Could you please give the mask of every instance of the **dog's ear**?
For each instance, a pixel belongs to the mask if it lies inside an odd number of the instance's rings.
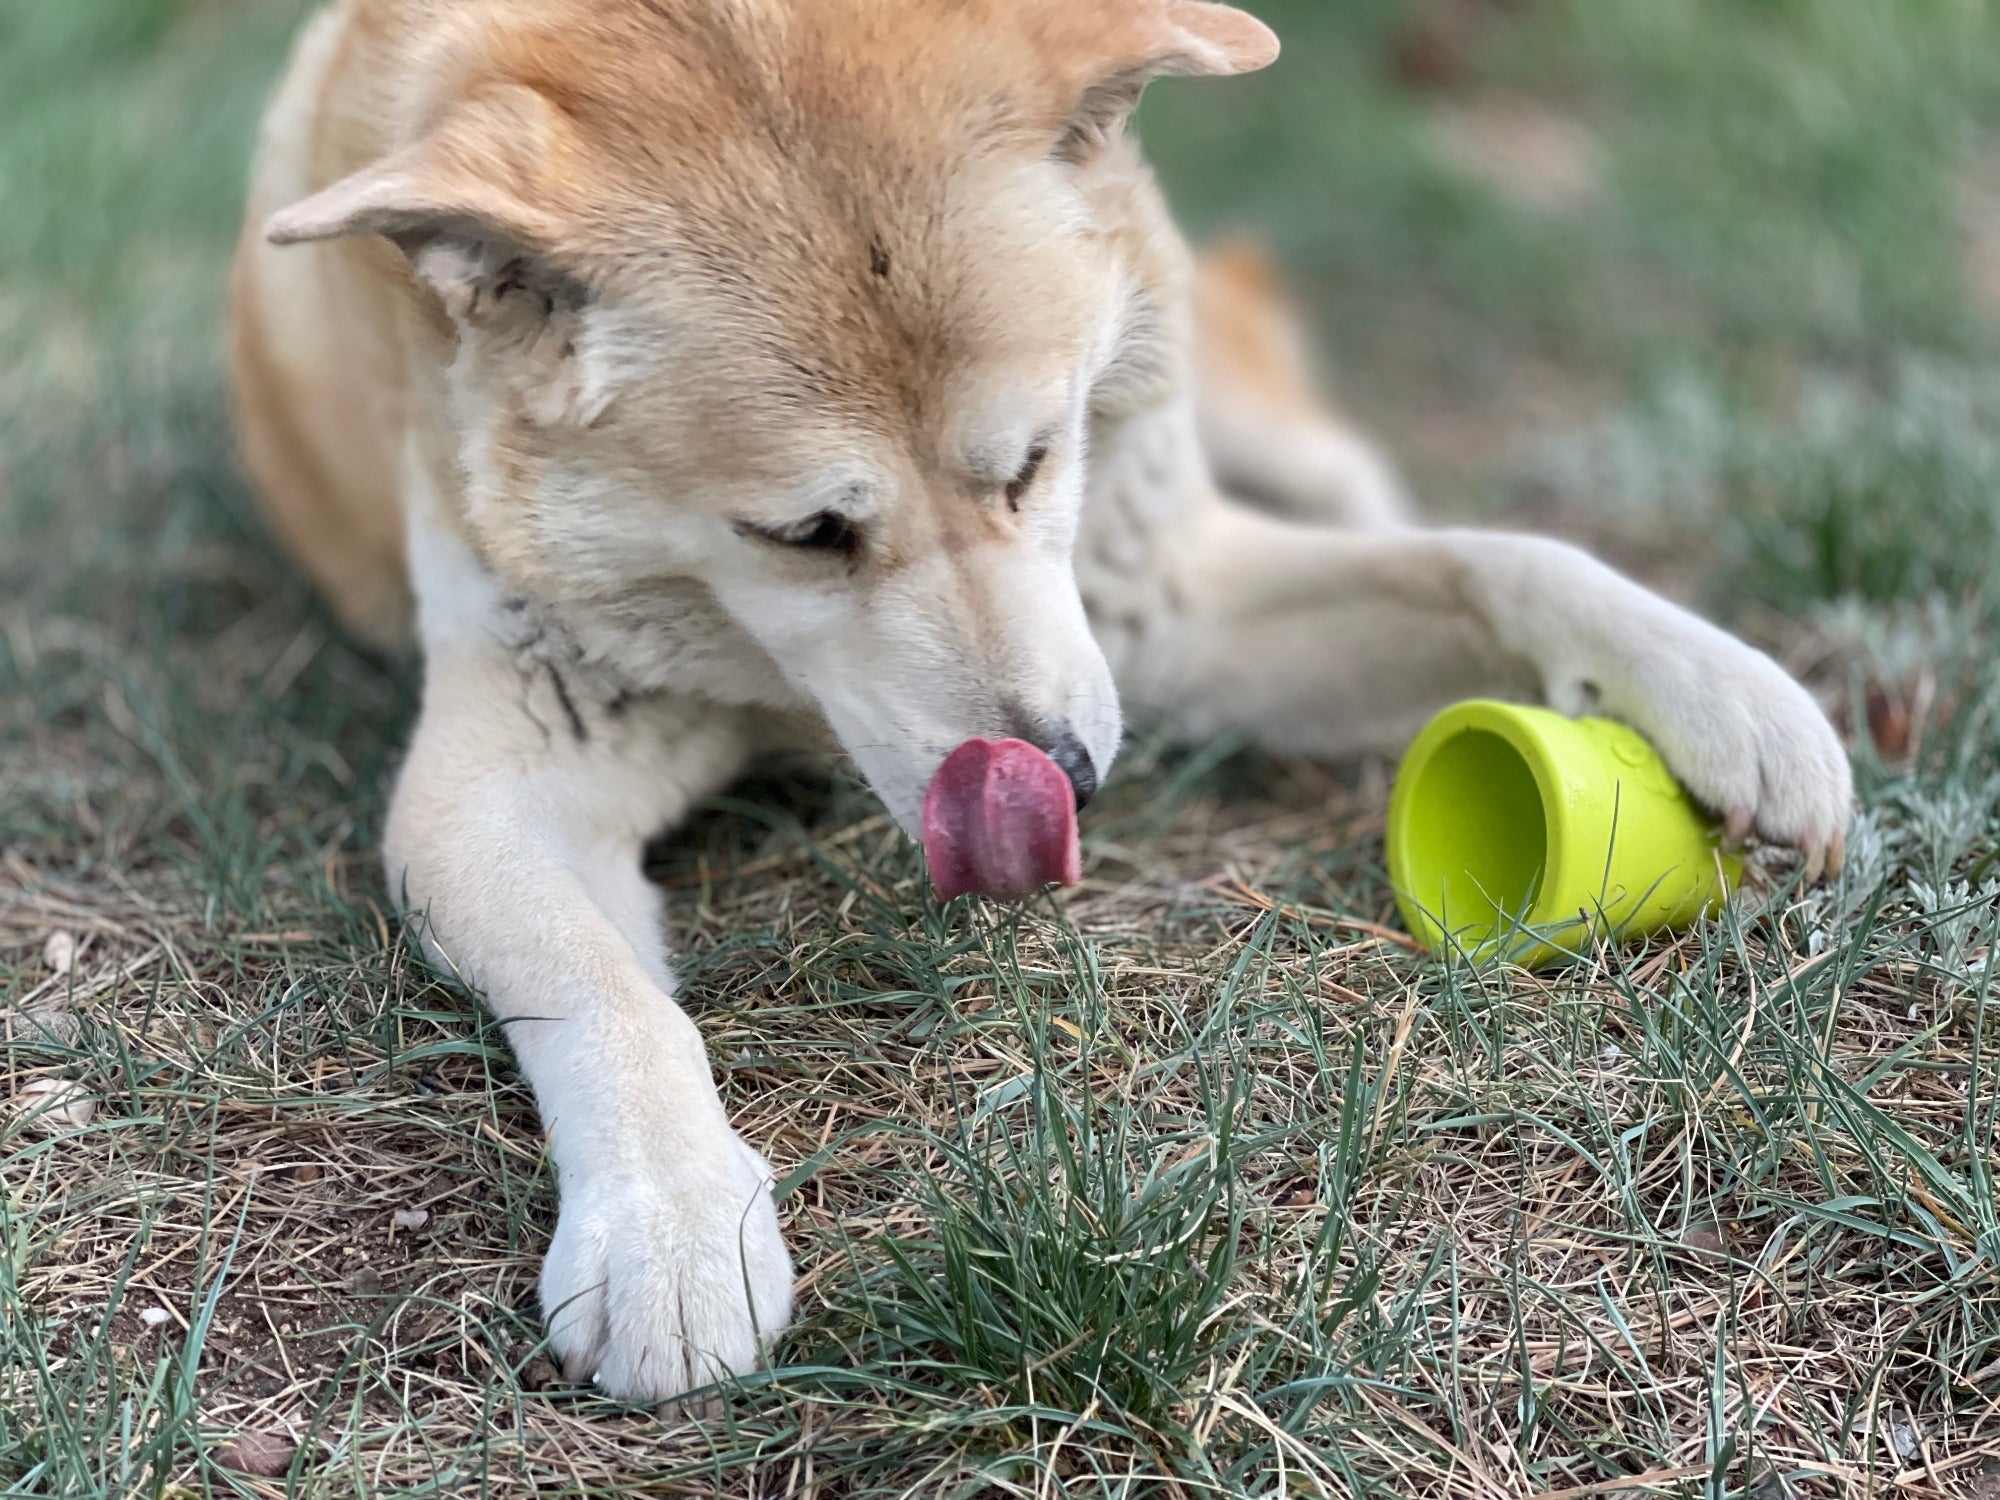
[[[436,295],[446,315],[483,349],[504,351],[531,413],[544,422],[594,420],[609,400],[603,382],[577,354],[582,317],[593,298],[583,284],[563,268],[571,221],[558,169],[575,158],[563,119],[541,94],[507,86],[455,106],[432,133],[272,217],[265,226],[266,237],[278,246],[374,235],[393,240],[409,258],[416,279]]]
[[[510,86],[489,91],[453,107],[430,133],[270,218],[264,230],[274,244],[286,245],[356,236],[384,236],[409,244],[447,234],[462,237],[503,237],[531,252],[553,251],[562,238],[562,215],[544,188],[555,188],[551,167],[564,156],[561,117],[542,95],[530,89]]]
[[[395,242],[411,260],[418,279],[435,291],[453,321],[466,322],[505,303],[510,291],[530,292],[552,313],[559,300],[576,300],[579,291],[553,263],[568,236],[560,164],[572,159],[564,118],[542,95],[523,86],[493,88],[454,106],[430,133],[272,217],[264,227],[268,240],[282,246],[351,237],[383,236]]]
[[[1146,61],[1154,76],[1228,76],[1262,70],[1277,60],[1280,40],[1267,24],[1242,10],[1210,0],[1142,0],[1140,29],[1148,54]]]
[[[1069,62],[1075,102],[1056,153],[1066,159],[1083,160],[1123,125],[1148,84],[1163,77],[1227,76],[1260,70],[1276,60],[1281,44],[1266,23],[1234,7],[1209,0],[1109,0],[1109,4],[1059,0],[1046,14],[1045,41],[1061,49]]]

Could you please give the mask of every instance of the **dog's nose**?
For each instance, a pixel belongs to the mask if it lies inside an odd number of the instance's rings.
[[[1080,812],[1095,795],[1099,786],[1099,777],[1090,753],[1073,730],[1064,726],[1052,734],[1041,737],[1043,749],[1065,774],[1074,791],[1077,807]]]

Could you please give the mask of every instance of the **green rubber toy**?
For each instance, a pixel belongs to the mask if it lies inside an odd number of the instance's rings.
[[[1741,877],[1741,862],[1723,851],[1715,822],[1680,787],[1650,744],[1630,727],[1601,718],[1571,719],[1550,710],[1478,699],[1449,708],[1424,728],[1402,761],[1388,813],[1387,857],[1399,904],[1412,934],[1431,952],[1459,951],[1474,961],[1499,960],[1538,969],[1580,958],[1598,939],[1634,939],[1686,926],[1719,908]]]

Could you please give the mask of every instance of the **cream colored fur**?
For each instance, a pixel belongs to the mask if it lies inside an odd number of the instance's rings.
[[[1745,832],[1837,861],[1851,797],[1846,758],[1813,700],[1768,659],[1567,546],[1528,537],[1416,529],[1390,466],[1311,398],[1281,302],[1240,256],[1192,269],[1122,119],[1149,78],[1251,70],[1276,50],[1260,23],[1194,0],[343,0],[310,27],[268,120],[234,287],[232,342],[245,455],[283,537],[357,631],[395,640],[412,596],[427,668],[422,712],[392,806],[385,868],[436,958],[473,984],[505,1025],[548,1127],[563,1203],[541,1286],[555,1349],[619,1397],[665,1398],[756,1362],[791,1315],[791,1272],[764,1161],[724,1117],[699,1035],[681,1010],[641,847],[767,749],[843,747],[907,829],[938,762],[965,738],[1062,727],[1108,770],[1126,704],[1201,736],[1228,729],[1313,755],[1391,748],[1443,702],[1482,691],[1617,715],[1652,736],[1688,787]]]

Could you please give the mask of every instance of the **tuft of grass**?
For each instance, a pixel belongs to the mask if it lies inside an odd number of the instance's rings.
[[[1208,1058],[1150,1058],[1144,1070],[1149,1098],[1102,1100],[1092,1083],[1098,1064],[1088,1034],[1066,1067],[1051,1043],[1051,1016],[1033,1015],[1027,1040],[1036,1066],[968,1098],[958,1130],[935,1145],[945,1171],[926,1180],[919,1206],[933,1232],[882,1241],[877,1266],[860,1274],[850,1292],[855,1320],[877,1341],[947,1361],[955,1377],[993,1390],[1002,1404],[1027,1412],[1100,1412],[1099,1422],[1146,1429],[1172,1422],[1213,1349],[1241,1246],[1242,1210],[1237,1198],[1234,1082],[1211,1076]],[[1197,1069],[1193,1112],[1160,1100],[1183,1068]]]

